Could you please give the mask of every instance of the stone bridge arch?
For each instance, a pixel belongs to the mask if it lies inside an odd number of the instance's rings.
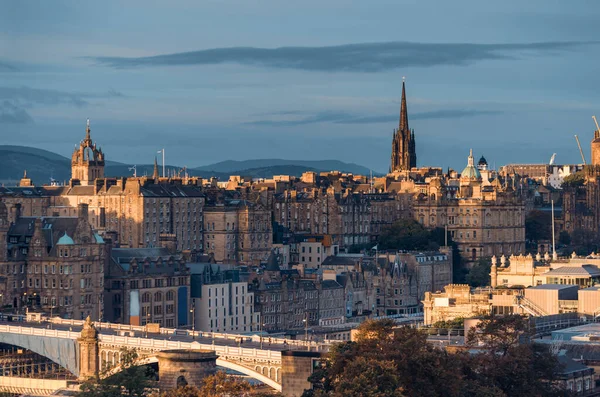
[[[216,363],[218,367],[226,368],[243,374],[261,382],[267,385],[277,391],[281,392],[282,389],[280,376],[282,375],[279,367],[257,365],[255,370],[245,366],[223,359],[217,358]],[[160,352],[156,352],[152,355],[142,357],[136,361],[136,365],[145,365],[159,362],[156,355]],[[109,376],[116,374],[122,369],[121,365],[117,365],[104,375]],[[272,378],[268,376],[272,374]]]

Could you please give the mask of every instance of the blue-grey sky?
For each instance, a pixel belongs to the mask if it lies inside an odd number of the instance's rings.
[[[555,151],[558,163],[581,162],[573,135],[578,133],[587,154],[594,127],[591,116],[600,112],[600,32],[600,2],[593,0],[572,2],[548,0],[507,1],[331,0],[292,2],[277,0],[188,0],[20,1],[0,0],[0,143],[36,146],[67,155],[83,136],[86,117],[91,119],[93,138],[101,145],[108,159],[129,163],[150,163],[158,149],[165,147],[168,163],[191,167],[231,159],[281,158],[292,159],[338,159],[386,171],[389,165],[392,130],[397,125],[402,76],[406,76],[410,127],[415,129],[419,165],[463,168],[470,148],[496,166],[511,162],[546,162]]]

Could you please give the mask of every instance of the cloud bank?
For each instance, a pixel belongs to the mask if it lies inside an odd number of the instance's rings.
[[[401,42],[384,42],[382,43],[365,43],[318,47],[282,47],[271,49],[266,48],[244,47],[218,48],[145,57],[92,57],[99,64],[115,68],[127,68],[161,66],[207,65],[230,63],[251,66],[329,72],[356,72],[369,73],[408,67],[428,67],[442,65],[465,65],[484,60],[511,59],[534,54],[563,52],[580,46],[597,44],[600,42],[547,42],[512,44],[435,43]]]
[[[344,112],[332,111],[325,111],[312,114],[296,111],[284,111],[271,114],[276,117],[269,119],[263,119],[246,122],[245,125],[266,126],[271,126],[275,127],[284,126],[294,126],[321,123],[348,124],[363,124],[386,123],[393,123],[398,121],[400,115],[363,115]],[[409,120],[427,119],[452,119],[485,115],[491,115],[503,113],[501,111],[491,110],[459,109],[445,109],[432,111],[412,113],[409,117]],[[294,116],[291,118],[281,119],[281,116]]]
[[[0,124],[6,123],[17,124],[22,124],[33,123],[33,119],[27,111],[14,103],[10,101],[6,100],[0,103]]]

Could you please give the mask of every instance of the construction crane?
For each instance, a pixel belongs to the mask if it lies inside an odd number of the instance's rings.
[[[555,158],[557,154],[558,153],[553,153],[553,154],[550,159],[549,164],[549,165],[553,165],[555,160]]]
[[[595,116],[592,116],[592,118],[594,121],[596,126],[596,130],[600,132],[600,128],[597,121]]]
[[[575,135],[575,139],[576,139],[579,150],[582,158],[583,164],[585,167],[586,163],[585,159],[584,154],[581,147],[580,142],[577,135]]]

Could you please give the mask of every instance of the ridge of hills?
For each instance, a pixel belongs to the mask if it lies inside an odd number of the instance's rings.
[[[352,163],[347,163],[336,160],[295,160],[273,159],[257,159],[240,161],[230,160],[188,169],[189,175],[206,178],[214,176],[222,180],[228,180],[230,175],[239,175],[257,178],[268,178],[274,175],[290,175],[299,176],[304,172],[311,171],[318,172],[335,170],[357,174],[368,175],[371,169]],[[71,172],[71,160],[59,154],[46,150],[27,146],[5,145],[0,145],[0,182],[9,185],[17,184],[26,169],[28,177],[32,179],[35,185],[49,184],[52,178],[61,182],[70,180]],[[106,161],[105,170],[105,175],[114,177],[131,176],[130,165],[113,161]],[[153,175],[153,164],[137,165],[137,176]],[[178,166],[166,165],[169,170],[180,170]]]

